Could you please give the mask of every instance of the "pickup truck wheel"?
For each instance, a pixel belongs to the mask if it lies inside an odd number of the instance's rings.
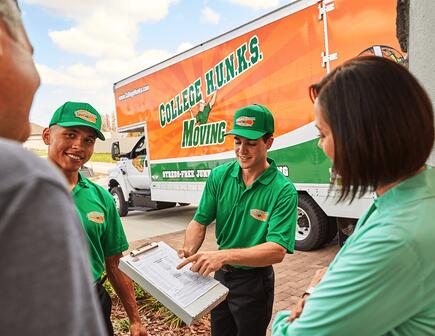
[[[308,251],[313,250],[322,246],[326,240],[328,235],[328,217],[309,195],[302,193],[298,197],[298,214],[296,230],[296,234],[295,249],[303,251]]]
[[[120,217],[123,217],[127,215],[128,211],[128,205],[124,198],[124,196],[121,188],[119,187],[115,187],[110,190],[110,192],[112,195]]]

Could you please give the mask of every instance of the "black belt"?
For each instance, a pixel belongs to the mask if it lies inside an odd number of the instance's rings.
[[[239,268],[229,265],[225,265],[219,270],[226,273],[231,272],[231,273],[236,272],[251,272],[268,271],[273,268],[272,267],[272,266],[261,267],[243,268]]]

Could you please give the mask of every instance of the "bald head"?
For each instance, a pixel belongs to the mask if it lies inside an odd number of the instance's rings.
[[[16,1],[12,0],[0,0],[0,17],[6,25],[10,36],[16,40],[18,38],[19,32],[22,28],[22,22],[20,16],[19,9]]]
[[[30,133],[29,113],[35,92],[39,85],[40,81],[32,56],[33,50],[23,26],[20,16],[19,10],[15,1],[11,0],[0,0],[0,113],[0,137],[23,142],[27,139]]]

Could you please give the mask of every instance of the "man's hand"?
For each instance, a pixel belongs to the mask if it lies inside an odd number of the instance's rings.
[[[212,272],[219,270],[225,263],[225,249],[220,251],[215,251],[199,252],[193,255],[188,257],[181,263],[177,266],[177,270],[183,268],[186,264],[192,263],[190,270],[198,273],[203,276],[208,276]],[[179,253],[180,256],[180,250]]]
[[[203,225],[194,220],[192,220],[189,224],[186,230],[185,235],[183,247],[178,251],[178,256],[181,258],[185,258],[189,257],[193,255],[198,251],[204,240],[206,232],[206,226]]]
[[[139,322],[135,323],[133,323],[130,328],[130,335],[133,336],[146,336],[148,335],[145,327]]]
[[[178,250],[178,254],[179,258],[187,258],[193,255],[194,253],[183,246],[184,247]]]

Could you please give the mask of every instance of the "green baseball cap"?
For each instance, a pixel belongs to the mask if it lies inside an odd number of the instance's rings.
[[[53,125],[58,125],[63,127],[84,126],[92,128],[96,133],[98,138],[105,141],[105,138],[101,131],[101,123],[102,123],[100,114],[90,104],[81,102],[74,102],[68,101],[58,108],[51,119],[49,126],[50,127]]]
[[[243,137],[252,140],[258,139],[264,135],[268,133],[273,134],[274,130],[274,119],[272,114],[265,106],[258,104],[254,104],[242,108],[236,111],[234,118],[234,122],[233,129],[229,131],[226,135],[235,135]]]

